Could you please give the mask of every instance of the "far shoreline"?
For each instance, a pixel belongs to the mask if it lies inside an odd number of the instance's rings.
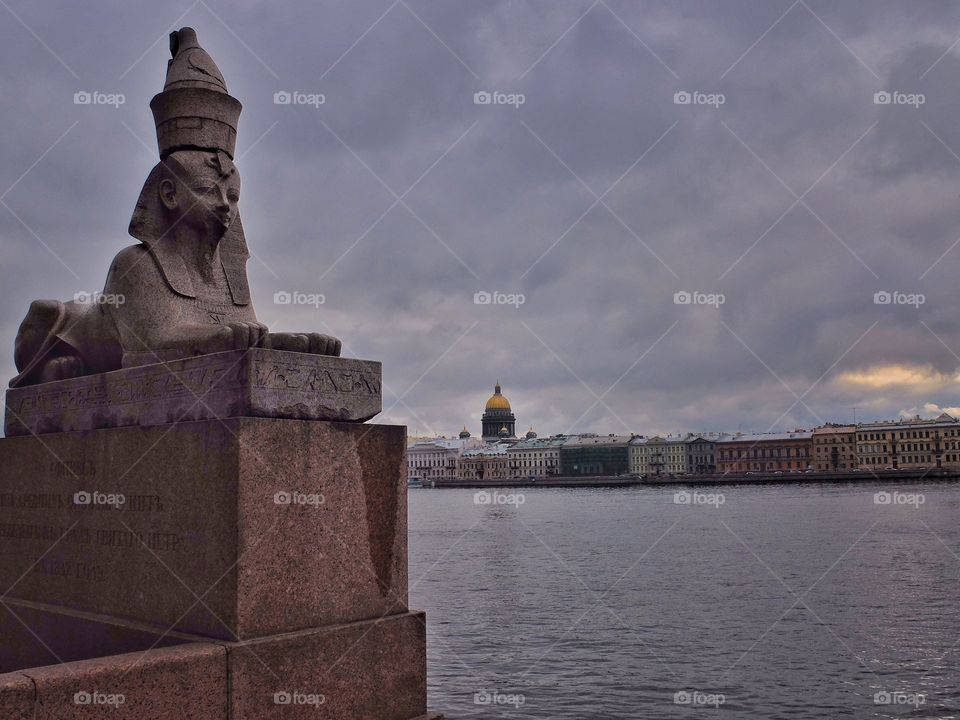
[[[431,489],[536,488],[606,488],[674,486],[726,486],[750,484],[808,484],[839,483],[873,485],[880,483],[952,482],[960,481],[960,471],[944,469],[911,470],[812,472],[751,473],[698,475],[654,476],[645,477],[631,476],[581,476],[563,477],[557,476],[532,480],[527,478],[467,479],[444,479],[418,485],[411,485],[411,489]]]

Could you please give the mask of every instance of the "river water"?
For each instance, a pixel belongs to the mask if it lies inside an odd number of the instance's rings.
[[[409,491],[411,604],[427,611],[429,705],[453,720],[476,718],[600,719],[605,718],[960,718],[960,485],[930,483],[893,486],[816,484],[698,488],[699,494],[674,496],[684,488],[634,489],[526,489],[476,496],[475,491],[418,489]]]

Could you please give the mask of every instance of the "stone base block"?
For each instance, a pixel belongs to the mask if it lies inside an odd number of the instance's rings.
[[[229,669],[232,687],[231,717],[235,720],[251,720],[323,718],[333,720],[407,720],[426,714],[426,642],[425,621],[423,613],[409,613],[381,619],[283,635],[229,645]]]
[[[7,674],[0,674],[0,717],[21,720],[29,720],[33,718],[36,702],[36,693],[33,681],[21,673],[11,673]]]
[[[185,421],[243,416],[321,420],[366,421],[382,410],[381,366],[379,362],[256,348],[252,348],[134,367],[96,375],[9,389],[6,394],[5,431],[7,437],[136,425],[149,426]]]
[[[228,640],[246,639],[407,611],[407,554],[405,436],[404,427],[316,421],[234,418],[149,427],[129,427],[0,439],[0,583],[10,597],[100,613],[194,634]]]
[[[4,720],[85,720],[108,717],[125,720],[228,720],[227,649],[213,644],[200,643],[106,657],[38,668],[30,668],[0,676],[0,711]]]
[[[0,673],[7,673],[29,667],[37,667],[143,650],[154,647],[161,648],[193,641],[195,637],[173,632],[161,635],[155,627],[121,621],[44,604],[12,600],[8,598],[0,606]]]
[[[269,718],[327,720],[440,720],[441,716],[426,712],[426,670],[425,621],[422,613],[406,613],[373,620],[312,629],[240,642],[220,642],[177,636],[175,646],[161,647],[162,631],[127,637],[142,646],[134,651],[36,667],[24,667],[0,677],[0,717],[18,720],[58,720],[103,717],[138,720],[260,720]],[[75,614],[48,609],[36,611],[48,614],[47,623],[56,624],[58,617],[71,626],[76,620]],[[89,617],[88,622],[117,626],[112,632],[121,634],[131,628],[125,623]],[[88,629],[92,637],[109,637],[110,629]],[[0,660],[5,660],[8,644],[0,645]]]

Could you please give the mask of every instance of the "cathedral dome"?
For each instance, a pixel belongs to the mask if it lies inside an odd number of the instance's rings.
[[[495,387],[494,395],[492,395],[485,405],[485,410],[503,410],[510,411],[511,407],[508,400],[501,392],[501,387],[498,382]]]

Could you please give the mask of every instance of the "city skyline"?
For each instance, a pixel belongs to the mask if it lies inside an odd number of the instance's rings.
[[[810,430],[831,425],[864,424],[880,422],[895,422],[917,418],[931,420],[945,413],[955,418],[960,418],[960,407],[942,407],[934,403],[927,403],[924,407],[901,411],[896,417],[866,417],[859,415],[848,420],[840,419],[826,419],[813,425],[777,429],[773,428],[761,429],[745,427],[732,428],[728,427],[703,429],[699,428],[687,428],[647,431],[631,429],[627,432],[642,437],[669,437],[693,435],[724,434],[766,434],[771,433]],[[413,427],[408,427],[408,436],[412,438],[455,438],[465,430],[473,437],[483,438],[482,429],[484,409],[478,412],[474,410],[469,419],[463,422],[460,430],[432,433],[428,432],[424,433]],[[531,430],[543,438],[561,435],[596,434],[600,435],[619,434],[613,431],[607,432],[588,428],[575,431],[563,431],[527,423],[521,418],[512,422],[516,425],[516,436],[521,437]],[[516,411],[512,401],[504,391],[503,397],[507,399],[508,406],[507,411]],[[497,380],[495,394],[499,394],[502,384]],[[851,412],[861,408],[851,407]]]

